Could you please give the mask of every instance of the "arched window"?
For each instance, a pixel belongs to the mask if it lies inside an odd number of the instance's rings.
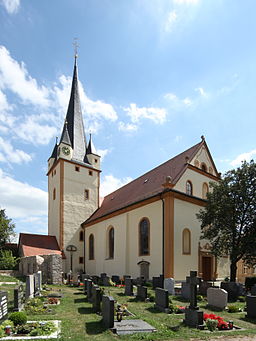
[[[94,258],[94,235],[92,234],[90,234],[89,239],[89,260],[93,260]]]
[[[82,231],[80,231],[79,236],[79,241],[84,241],[84,232]]]
[[[203,183],[202,190],[202,197],[203,199],[207,199],[207,194],[209,190],[208,184],[207,183]]]
[[[182,253],[185,254],[191,254],[191,234],[189,229],[185,228],[182,233]]]
[[[113,259],[114,257],[114,229],[112,226],[108,232],[108,253],[109,259]]]
[[[186,183],[186,194],[191,195],[193,194],[192,184],[191,181],[188,180]]]
[[[201,163],[201,169],[205,172],[207,172],[207,167],[205,163]]]
[[[144,218],[140,221],[139,226],[139,254],[140,256],[145,255],[149,255],[149,243],[150,227],[149,220],[146,218]]]

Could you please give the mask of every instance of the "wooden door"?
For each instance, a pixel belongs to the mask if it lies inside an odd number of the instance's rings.
[[[212,280],[212,257],[207,256],[203,256],[202,259],[202,274],[203,280],[208,281],[208,280]]]

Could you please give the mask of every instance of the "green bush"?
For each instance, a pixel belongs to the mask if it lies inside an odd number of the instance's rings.
[[[18,258],[14,257],[11,250],[1,250],[0,253],[0,269],[3,270],[10,270],[15,269],[16,266],[18,261]]]
[[[207,319],[206,322],[206,328],[207,326],[208,330],[213,331],[217,328],[218,324],[218,320],[214,319]]]
[[[229,313],[235,313],[240,311],[240,310],[239,306],[235,305],[228,305],[227,308]]]
[[[13,322],[15,326],[19,325],[23,325],[27,323],[27,315],[23,312],[14,312],[10,314],[9,319]]]
[[[239,296],[238,299],[239,302],[245,302],[246,300],[244,296]]]
[[[205,298],[201,295],[197,295],[197,301],[203,301],[204,299]]]

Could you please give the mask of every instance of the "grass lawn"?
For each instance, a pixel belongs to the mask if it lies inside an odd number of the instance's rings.
[[[145,303],[137,302],[135,298],[123,296],[124,288],[105,287],[105,293],[112,295],[120,304],[124,303],[128,304],[128,310],[134,314],[136,319],[143,319],[157,329],[156,333],[141,334],[124,336],[120,337],[113,334],[102,326],[100,316],[92,312],[91,304],[86,301],[82,288],[73,288],[66,286],[49,286],[55,291],[61,290],[63,294],[63,298],[61,300],[61,304],[55,307],[55,313],[50,315],[28,315],[28,320],[62,320],[60,340],[66,341],[97,340],[114,340],[118,339],[125,340],[166,340],[170,339],[183,340],[188,340],[191,338],[197,338],[201,340],[205,340],[222,335],[249,335],[256,334],[255,326],[256,322],[245,318],[245,313],[234,313],[222,312],[216,313],[223,317],[226,321],[233,320],[234,324],[247,329],[243,331],[233,332],[217,332],[211,333],[186,327],[182,324],[183,314],[166,314],[159,312],[154,309],[154,303],[150,302]],[[183,302],[172,296],[172,303],[183,306],[189,303]],[[199,304],[203,311],[210,313],[211,311],[206,309],[206,302],[200,302]],[[175,326],[180,326],[179,330],[175,332],[171,328]],[[242,308],[245,303],[238,303]]]

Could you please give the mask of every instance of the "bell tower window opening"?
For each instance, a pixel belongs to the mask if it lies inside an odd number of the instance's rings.
[[[188,180],[186,183],[186,194],[191,195],[193,194],[193,189],[191,181]]]
[[[75,166],[75,171],[80,172],[80,167],[79,166]]]
[[[80,231],[79,236],[79,241],[84,241],[84,232],[82,231]]]
[[[56,198],[56,188],[54,188],[53,191],[53,200],[57,199]]]
[[[84,194],[84,200],[89,200],[89,190],[87,189],[85,189]]]

